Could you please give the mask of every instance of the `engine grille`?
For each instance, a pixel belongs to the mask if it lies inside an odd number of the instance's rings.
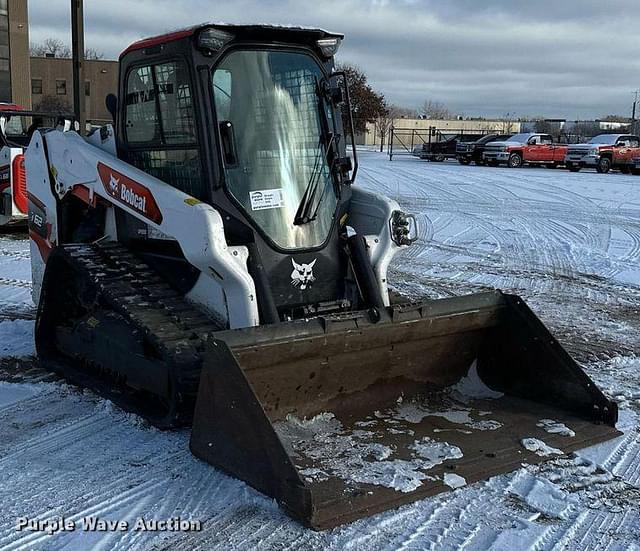
[[[588,149],[580,148],[569,148],[567,152],[567,155],[574,156],[581,156],[581,157],[586,155],[590,152],[589,151]]]

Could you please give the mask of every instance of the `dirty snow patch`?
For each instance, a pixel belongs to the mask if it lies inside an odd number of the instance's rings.
[[[309,419],[301,420],[290,414],[286,420],[275,425],[276,430],[283,444],[294,459],[302,475],[307,482],[323,482],[334,476],[350,484],[356,483],[383,486],[405,493],[414,491],[426,480],[436,481],[436,478],[424,472],[448,460],[458,459],[463,456],[462,451],[455,446],[429,438],[416,441],[409,447],[414,455],[411,459],[393,459],[395,449],[374,441],[382,436],[382,433],[363,430],[346,431],[332,413],[324,413]]]
[[[34,321],[30,320],[8,320],[0,322],[0,357],[22,357],[35,355],[34,334]]]
[[[549,446],[542,441],[534,438],[526,438],[521,441],[522,446],[529,451],[532,452],[541,457],[546,457],[554,455],[563,455],[564,452],[556,448]]]
[[[495,391],[488,387],[481,379],[477,371],[477,361],[474,361],[469,370],[468,374],[452,387],[452,390],[463,397],[481,399],[497,399],[503,397],[503,393]]]
[[[405,421],[411,423],[417,424],[427,417],[441,417],[453,424],[463,425],[476,430],[496,430],[502,427],[502,423],[494,420],[474,420],[471,415],[472,411],[470,408],[463,407],[452,402],[448,404],[443,409],[439,409],[428,407],[425,403],[409,402],[399,406],[396,413],[392,415],[393,419]],[[488,415],[490,412],[478,412],[478,415]]]
[[[422,461],[422,468],[430,469],[442,463],[447,460],[454,459],[459,459],[463,457],[462,451],[456,446],[451,445],[445,442],[440,442],[425,436],[422,440],[414,442],[410,447]]]
[[[549,481],[532,476],[528,474],[518,476],[517,474],[509,493],[518,497],[532,509],[549,517],[561,519],[566,518],[570,505],[573,500],[561,489],[555,484]]]
[[[453,489],[461,488],[467,485],[467,482],[465,478],[456,474],[452,473],[444,473],[444,484],[448,486]]]
[[[568,437],[575,437],[575,432],[565,425],[561,423],[554,420],[548,419],[542,419],[537,423],[537,427],[544,429],[547,432],[551,434],[557,434]]]

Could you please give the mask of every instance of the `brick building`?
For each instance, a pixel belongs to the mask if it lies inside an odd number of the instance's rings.
[[[71,111],[73,107],[73,76],[71,59],[48,57],[29,57],[29,43],[28,0],[0,0],[0,102],[17,104],[26,109],[36,109],[48,96]],[[117,93],[118,71],[118,61],[87,60],[84,65],[85,77],[84,92],[86,96],[86,116],[89,121],[102,121],[111,120],[105,106],[105,97],[110,93]]]
[[[32,102],[35,108],[48,96],[54,98],[67,105],[69,110],[73,110],[73,75],[72,60],[52,57],[30,57],[30,81]],[[118,61],[88,60],[84,64],[84,91],[86,98],[86,120],[99,122],[110,120],[110,116],[105,107],[105,99],[108,93],[117,93],[118,77]]]

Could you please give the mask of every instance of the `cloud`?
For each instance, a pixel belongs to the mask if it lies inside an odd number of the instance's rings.
[[[445,2],[441,0],[329,0],[311,2],[298,0],[237,0],[223,3],[205,0],[112,0],[108,2],[85,0],[87,45],[115,58],[130,43],[139,38],[210,20],[238,23],[282,23],[318,26],[345,33],[346,39],[340,54],[341,59],[361,66],[368,74],[372,84],[392,102],[416,108],[427,98],[444,102],[456,111],[471,115],[481,114],[494,116],[506,113],[573,118],[595,117],[611,113],[629,114],[632,100],[631,91],[640,87],[640,42],[636,37],[640,22],[637,0],[581,1],[541,0],[534,2],[505,2],[501,0],[460,0]],[[53,35],[69,42],[69,0],[29,0],[32,43]]]

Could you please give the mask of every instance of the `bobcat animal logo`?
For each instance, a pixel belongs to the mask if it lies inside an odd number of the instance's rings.
[[[109,185],[112,192],[116,193],[118,190],[119,180],[114,177],[111,173],[110,178]]]
[[[313,284],[316,279],[313,273],[313,269],[317,261],[317,259],[308,264],[298,264],[292,258],[292,263],[294,268],[291,277],[293,286],[305,290]]]

